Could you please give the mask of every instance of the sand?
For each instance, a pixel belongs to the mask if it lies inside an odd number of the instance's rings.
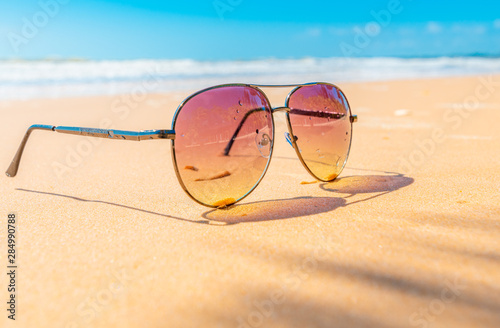
[[[500,327],[500,320],[500,75],[411,81],[341,84],[359,121],[354,127],[352,149],[346,168],[335,183],[304,183],[313,181],[282,136],[286,129],[283,113],[277,113],[275,151],[266,177],[252,194],[230,210],[213,210],[194,203],[179,186],[172,165],[169,140],[139,142],[91,139],[42,131],[34,132],[26,148],[17,178],[0,177],[1,264],[6,271],[6,243],[7,213],[18,213],[18,314],[14,324],[3,309],[0,327]],[[170,128],[174,110],[189,92],[130,97],[119,96],[0,102],[1,169],[6,170],[27,127],[32,123],[89,127],[111,126],[124,130]],[[273,106],[282,106],[288,89],[268,91]],[[0,280],[2,304],[7,300],[7,276],[2,274]]]

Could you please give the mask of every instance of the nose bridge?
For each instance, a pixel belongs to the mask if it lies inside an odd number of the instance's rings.
[[[272,108],[272,113],[280,112],[282,111],[286,112],[290,112],[290,108],[285,106],[279,106],[281,107],[276,107]]]

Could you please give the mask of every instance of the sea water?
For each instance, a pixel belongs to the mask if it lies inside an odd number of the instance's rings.
[[[500,58],[473,57],[439,58],[314,58],[292,59],[263,59],[248,61],[197,61],[188,59],[176,60],[79,61],[73,60],[14,61],[0,61],[0,100],[68,97],[98,95],[111,95],[135,92],[147,92],[152,93],[195,90],[219,84],[230,83],[287,84],[322,81],[334,83],[391,80],[445,77],[500,73]]]

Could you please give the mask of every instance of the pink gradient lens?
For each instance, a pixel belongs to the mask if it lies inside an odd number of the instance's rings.
[[[256,187],[265,173],[269,162],[273,144],[273,118],[268,100],[260,90],[246,86],[223,86],[202,91],[187,100],[178,112],[174,125],[176,136],[174,143],[174,156],[177,173],[181,184],[192,198],[205,205],[219,207],[235,203],[244,197]]]
[[[300,87],[290,94],[287,106],[290,108],[289,117],[292,133],[295,137],[299,155],[305,165],[314,176],[323,181],[330,181],[335,179],[341,172],[346,162],[350,147],[351,139],[351,132],[350,111],[348,103],[342,91],[330,84],[318,84]]]

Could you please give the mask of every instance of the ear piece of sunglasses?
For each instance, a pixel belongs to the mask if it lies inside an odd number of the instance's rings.
[[[286,113],[286,120],[289,132],[285,134],[286,141],[294,148],[299,159],[307,171],[315,178],[322,181],[332,181],[340,174],[347,160],[352,138],[352,123],[357,122],[357,116],[352,115],[347,99],[341,90],[332,84],[324,83],[311,83],[300,85],[261,85],[233,84],[216,86],[197,92],[186,99],[177,109],[170,130],[151,130],[139,132],[42,125],[33,125],[28,129],[14,158],[6,173],[10,177],[14,177],[17,173],[23,151],[32,130],[47,130],[61,133],[120,140],[135,140],[170,139],[172,143],[172,156],[177,177],[182,187],[190,197],[200,204],[211,207],[225,207],[240,201],[256,188],[264,176],[271,160],[274,144],[274,125],[273,114],[282,111]],[[288,96],[284,107],[272,108],[266,94],[260,89],[266,87],[295,87]]]

